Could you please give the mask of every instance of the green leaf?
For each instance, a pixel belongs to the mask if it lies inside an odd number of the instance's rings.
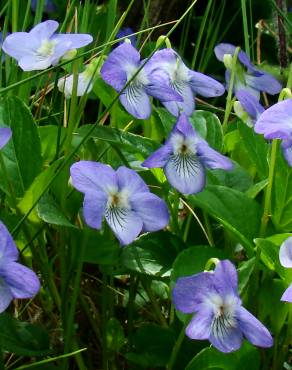
[[[189,197],[192,204],[203,209],[217,220],[238,239],[241,244],[245,247],[246,251],[250,257],[254,255],[252,241],[257,236],[259,228],[261,215],[261,210],[258,204],[254,200],[249,198],[243,193],[237,190],[228,188],[223,186],[214,186],[207,186],[204,191],[194,196]]]
[[[45,222],[50,224],[68,227],[72,227],[75,228],[76,226],[72,224],[62,212],[58,205],[55,201],[49,194],[45,194],[40,200],[37,205],[37,213],[40,219],[41,219]]]
[[[23,214],[25,214],[30,210],[32,206],[39,197],[44,194],[45,189],[48,183],[55,174],[55,172],[61,161],[56,161],[49,167],[38,175],[33,182],[29,188],[25,193],[24,197],[23,197],[18,204],[18,207]],[[37,214],[36,207],[28,217],[30,221],[39,222],[39,218]]]
[[[34,122],[33,118],[29,109],[19,98],[13,96],[1,100],[0,105],[0,127],[5,127],[9,126],[12,130],[12,138],[2,150],[2,152],[10,181],[11,182],[16,196],[22,196],[31,184],[35,178],[40,172],[42,164],[41,147],[37,127]],[[6,181],[0,181],[0,188],[5,192],[9,194]],[[2,169],[0,171],[2,180],[4,176]]]
[[[168,276],[171,268],[172,268],[172,264],[178,252],[183,246],[183,242],[174,235],[169,232],[157,232],[155,233],[147,234],[143,235],[130,245],[124,248],[123,248],[121,256],[121,264],[130,270],[146,274],[157,276]]]
[[[276,162],[275,167],[274,181],[272,191],[272,220],[277,229],[282,232],[290,232],[292,229],[292,168],[288,166],[287,162],[283,158],[280,148],[278,147]]]
[[[208,142],[210,146],[218,151],[222,151],[223,141],[223,134],[222,127],[221,123],[219,119],[214,113],[206,111],[195,110],[193,114],[190,116],[190,120],[194,126],[197,132]]]
[[[208,180],[208,184],[217,185],[221,185],[241,191],[245,191],[251,187],[253,183],[250,174],[243,168],[236,163],[231,171],[227,171],[220,169],[215,169],[207,172]]]
[[[84,231],[86,234],[86,249],[84,255],[84,262],[95,264],[106,265],[114,265],[118,263],[119,255],[121,251],[121,248],[119,244],[115,239],[111,240],[106,236],[95,230],[87,229],[82,230],[74,230],[74,237],[82,243]]]
[[[268,179],[265,179],[255,184],[248,189],[245,193],[248,197],[253,199],[266,187],[268,183]]]
[[[220,352],[214,348],[206,348],[199,352],[187,366],[185,370],[246,370],[248,365],[248,370],[258,370],[260,366],[260,356],[258,350],[247,342],[245,342],[239,350],[235,352],[229,353],[224,353]]]
[[[133,341],[134,348],[135,352],[126,353],[125,357],[130,361],[134,363],[149,369],[154,367],[165,366],[169,359],[171,352],[176,340],[176,335],[172,330],[168,328],[164,328],[153,325],[148,325],[138,329],[134,336]]]
[[[268,144],[262,135],[259,135],[254,132],[253,128],[248,127],[247,125],[240,121],[238,123],[238,129],[242,142],[245,147],[248,154],[249,158],[254,164],[256,167],[258,172],[261,179],[265,179],[268,175],[268,164],[267,160],[268,148]]]
[[[54,160],[56,155],[58,142],[60,146],[64,139],[66,134],[66,130],[64,127],[60,127],[53,125],[48,125],[46,126],[42,126],[38,127],[38,131],[40,136],[41,142],[41,147],[42,155],[44,159],[44,161],[50,162]]]
[[[175,260],[173,264],[173,268],[171,276],[171,281],[176,281],[179,277],[193,275],[200,272],[204,271],[207,261],[212,258],[224,259],[226,256],[222,250],[209,246],[198,245],[198,246],[189,247],[181,252],[180,253]]]
[[[250,277],[251,277],[253,272],[255,268],[255,264],[256,258],[254,257],[250,259],[241,263],[239,268],[238,269],[238,289],[239,295],[241,295],[248,284],[249,282]]]
[[[270,322],[272,333],[279,333],[285,323],[287,315],[289,311],[289,305],[284,303],[280,300],[282,295],[287,287],[284,282],[278,279],[271,280],[266,280],[261,286],[259,293],[259,301],[261,302],[260,309],[260,321],[267,321],[268,317]]]
[[[2,349],[16,354],[22,356],[43,356],[47,355],[51,352],[49,346],[49,340],[48,333],[41,327],[18,321],[5,312],[0,315],[0,324],[1,328],[0,335],[0,340]]]
[[[280,264],[279,257],[279,251],[281,243],[290,235],[288,234],[280,234],[279,236],[275,235],[271,237],[264,239],[260,238],[254,239],[257,246],[261,251],[261,259],[268,269],[272,271],[276,271],[284,280],[285,278],[285,268]],[[277,239],[279,239],[278,241],[277,243]]]
[[[125,337],[122,325],[120,323],[116,318],[110,318],[107,323],[106,328],[106,334],[107,350],[114,353],[117,353],[125,343]]]
[[[176,119],[169,111],[164,108],[159,107],[155,107],[154,109],[158,116],[160,120],[164,130],[164,137],[167,137],[170,133],[174,125],[175,125]]]
[[[110,144],[114,144],[136,153],[140,153],[144,155],[144,156],[148,156],[159,147],[159,143],[147,138],[117,129],[109,127],[103,126],[97,126],[93,131],[90,137],[106,142]],[[79,129],[75,135],[75,140],[79,140],[86,135],[88,131],[92,129],[92,125],[84,125]]]

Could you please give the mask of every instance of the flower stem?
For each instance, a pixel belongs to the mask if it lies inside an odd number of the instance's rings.
[[[264,204],[264,209],[261,221],[260,232],[260,237],[264,238],[266,231],[267,225],[269,220],[269,216],[271,207],[271,195],[273,182],[275,167],[276,157],[277,153],[278,141],[276,138],[274,141],[273,139],[272,145],[270,161],[268,180],[267,188],[266,188]]]
[[[287,85],[286,87],[289,89],[292,89],[292,64],[291,62],[290,66],[288,78]]]
[[[231,73],[229,84],[228,93],[226,102],[226,106],[222,128],[223,128],[223,132],[226,132],[228,120],[232,109],[233,101],[232,97],[234,84],[235,78],[236,65],[239,51],[240,51],[240,47],[236,47],[232,60]]]
[[[168,363],[166,367],[166,370],[172,370],[178,355],[180,348],[185,336],[185,332],[186,324],[184,324],[181,330],[177,340],[172,350],[172,351],[169,362]]]

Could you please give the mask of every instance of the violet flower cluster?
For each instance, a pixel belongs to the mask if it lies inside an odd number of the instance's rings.
[[[104,217],[112,230],[122,245],[130,244],[139,234],[141,231],[148,232],[158,231],[168,225],[169,219],[169,213],[165,202],[157,196],[151,193],[142,178],[134,171],[125,167],[120,167],[115,171],[110,166],[100,163],[88,161],[81,161],[72,165],[70,170],[73,186],[85,195],[83,205],[83,212],[86,223],[93,228],[97,229],[101,229],[102,225],[102,221]]]
[[[161,101],[164,106],[174,115],[177,116],[182,112],[191,115],[195,107],[194,99],[194,95],[198,94],[208,97],[221,96],[224,92],[224,88],[220,83],[213,79],[198,72],[195,72],[187,68],[177,53],[171,49],[165,49],[157,51],[147,62],[141,60],[139,52],[128,42],[124,42],[110,53],[101,70],[101,75],[104,81],[113,87],[117,91],[122,93],[119,98],[121,103],[130,114],[139,119],[148,119],[151,113],[151,105],[149,95]]]
[[[182,113],[178,119],[169,137],[163,146],[156,151],[145,160],[142,165],[149,168],[163,168],[165,174],[170,184],[181,193],[188,194],[193,194],[201,191],[205,187],[206,168],[214,169],[219,168],[229,170],[233,169],[233,164],[229,159],[210,147],[208,143],[197,134],[185,113]]]
[[[186,334],[190,339],[208,340],[220,351],[228,353],[239,349],[242,343],[244,337],[256,346],[263,347],[271,347],[273,344],[273,339],[271,335],[264,325],[242,306],[242,303],[237,291],[238,281],[237,272],[233,264],[229,260],[224,260],[219,262],[213,272],[202,272],[191,276],[179,278],[176,283],[173,289],[173,301],[176,309],[186,314],[194,313],[195,314],[186,328]]]
[[[288,268],[292,268],[292,237],[290,237],[284,241],[280,248],[279,255],[280,262],[282,266]],[[291,283],[284,293],[281,298],[282,301],[292,302],[292,283]]]

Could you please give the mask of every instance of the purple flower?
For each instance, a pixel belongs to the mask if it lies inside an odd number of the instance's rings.
[[[290,237],[284,241],[280,248],[279,255],[280,262],[282,266],[288,268],[292,268],[292,237]],[[292,283],[286,290],[282,296],[281,299],[283,301],[292,302]]]
[[[240,50],[238,56],[238,61],[236,66],[234,86],[234,91],[236,92],[243,89],[248,91],[254,95],[258,98],[261,91],[273,95],[278,93],[281,91],[282,87],[278,80],[271,75],[265,72],[261,71],[252,64],[248,56],[244,51]],[[235,46],[227,43],[220,43],[215,47],[214,51],[216,56],[219,61],[223,62],[226,55],[233,56],[236,48]],[[228,64],[225,77],[227,84],[229,84],[230,76],[230,67]]]
[[[205,166],[212,169],[219,168],[227,170],[231,170],[233,166],[231,161],[226,157],[221,154],[210,147],[208,143],[197,134],[184,112],[180,116],[169,137],[163,146],[152,154],[143,162],[143,166],[150,168],[162,167],[169,182],[172,186],[182,193],[187,194],[191,194],[199,192],[204,188],[205,182]]]
[[[148,62],[122,93],[119,98],[121,103],[130,114],[139,119],[148,119],[151,113],[151,103],[148,95],[152,96],[163,102],[174,100],[182,100],[181,96],[175,91],[167,85],[167,80],[162,75],[152,75],[149,70]],[[129,42],[125,42],[112,51],[103,65],[101,69],[101,75],[104,81],[113,87],[116,91],[120,92],[141,66],[140,55],[138,51]]]
[[[252,94],[246,90],[240,90],[236,92],[236,96],[238,100],[238,101],[234,102],[234,110],[237,116],[245,122],[249,127],[253,127],[256,121],[259,117],[264,111],[265,110],[263,106],[259,103],[258,99]]]
[[[290,167],[292,167],[292,99],[288,99],[277,103],[263,112],[257,121],[254,128],[256,133],[263,134],[266,139],[282,139],[281,148],[284,156]]]
[[[16,262],[19,256],[18,250],[10,234],[4,225],[0,220],[0,277],[1,281],[0,290],[0,312],[3,312],[8,306],[13,299],[31,298],[36,295],[40,288],[40,283],[38,278],[34,272],[28,268]]]
[[[57,7],[56,6],[52,0],[45,0],[44,3],[44,9],[43,11],[47,13],[52,13],[57,11]],[[36,11],[38,0],[31,0],[31,8],[33,12],[37,12]]]
[[[133,36],[134,32],[130,27],[126,27],[119,30],[116,36],[117,39],[125,37],[129,35],[133,35],[128,37],[128,38],[131,42],[131,44],[135,47],[136,47],[137,41],[137,39],[135,35],[134,34]],[[124,41],[121,41],[119,44],[121,45]]]
[[[97,229],[101,229],[104,216],[108,224],[123,246],[129,244],[139,235],[140,231],[156,231],[165,227],[169,221],[169,215],[167,207],[164,201],[150,192],[147,186],[139,175],[134,171],[125,167],[119,167],[115,172],[110,166],[96,162],[86,161],[81,161],[72,165],[70,171],[73,184],[76,189],[85,194],[83,205],[83,212],[86,223],[93,228]]]
[[[273,344],[273,339],[266,327],[241,305],[242,303],[237,291],[237,273],[233,264],[229,260],[224,260],[219,262],[213,272],[203,272],[191,276],[178,278],[173,290],[173,301],[176,309],[187,314],[196,313],[186,328],[186,335],[192,339],[209,340],[213,346],[222,352],[231,352],[240,348],[244,337],[254,345],[261,347],[271,347]]]
[[[148,68],[152,76],[165,76],[168,82],[169,86],[179,93],[183,97],[183,101],[164,101],[163,104],[174,116],[179,116],[180,113],[183,112],[190,116],[193,112],[195,107],[195,102],[194,95],[198,94],[207,97],[212,97],[221,96],[224,92],[224,88],[222,84],[210,77],[198,72],[193,71],[186,66],[179,55],[174,50],[167,48],[156,52],[150,60],[148,64]]]
[[[41,70],[45,69],[52,65],[56,65],[64,54],[73,49],[79,48],[91,43],[93,39],[91,35],[85,34],[54,34],[59,25],[58,22],[52,20],[48,20],[37,25],[28,32],[15,32],[6,37],[2,47],[5,52],[6,53],[17,60],[19,65],[24,71]]]
[[[6,127],[1,127],[0,130],[0,149],[2,149],[7,143],[10,139],[12,135],[12,132],[10,128]]]

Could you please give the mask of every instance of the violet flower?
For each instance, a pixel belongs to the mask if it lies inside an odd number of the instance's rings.
[[[182,101],[181,97],[178,93],[168,86],[167,81],[164,76],[158,75],[154,76],[149,72],[148,61],[137,75],[123,91],[119,98],[121,103],[128,113],[139,119],[148,119],[151,113],[151,105],[149,95],[163,102],[167,101],[178,100]],[[124,88],[126,84],[134,75],[144,62],[140,60],[140,53],[128,42],[124,42],[112,51],[108,56],[101,69],[101,76],[105,82],[112,86],[115,90],[119,92]]]
[[[242,306],[242,303],[237,291],[238,282],[237,279],[237,272],[233,264],[229,260],[224,260],[219,262],[213,272],[203,272],[191,276],[178,278],[173,290],[173,301],[176,309],[186,314],[195,313],[195,314],[186,328],[186,334],[190,339],[209,340],[219,351],[227,353],[234,351],[240,348],[244,337],[254,345],[261,347],[271,347],[273,344],[273,339],[271,335],[264,325]]]
[[[272,95],[279,93],[281,91],[282,87],[280,83],[276,78],[269,74],[260,70],[253,65],[247,55],[244,51],[240,50],[238,56],[235,73],[234,90],[235,94],[239,90],[246,90],[257,97],[259,100],[260,92],[265,92]],[[223,62],[227,68],[225,77],[227,84],[229,84],[231,67],[230,63],[225,60],[226,56],[230,56],[230,62],[235,52],[236,47],[234,45],[226,43],[220,43],[215,47],[214,51],[216,56],[219,61]]]
[[[86,223],[91,227],[97,229],[101,229],[104,216],[108,224],[122,245],[130,244],[139,234],[142,231],[156,231],[165,227],[169,221],[169,215],[167,207],[164,201],[150,192],[147,186],[139,175],[134,171],[125,167],[120,167],[115,171],[110,166],[100,163],[89,161],[81,161],[72,165],[70,170],[73,185],[76,189],[85,194],[83,205],[83,212]]]
[[[45,0],[44,3],[44,7],[43,12],[48,13],[52,13],[57,11],[57,8],[55,4],[52,0]],[[37,4],[39,0],[31,0],[31,10],[34,12],[36,12],[37,6]]]
[[[117,39],[122,38],[128,36],[130,37],[127,38],[131,41],[131,43],[135,48],[137,44],[137,39],[135,35],[134,34],[135,32],[129,27],[124,27],[126,28],[121,28],[118,32],[116,36]],[[119,43],[120,46],[124,41],[124,40],[120,42]],[[132,35],[130,36],[129,35]]]
[[[47,68],[52,65],[56,65],[59,61],[61,57],[65,55],[68,51],[85,46],[92,42],[93,39],[91,35],[87,34],[54,34],[59,25],[58,22],[52,20],[48,20],[37,25],[28,32],[15,32],[6,37],[2,47],[5,52],[6,53],[17,60],[20,67],[25,71],[42,70]]]
[[[212,169],[219,168],[227,170],[231,170],[233,166],[231,161],[226,157],[210,147],[208,143],[198,135],[189,121],[185,113],[180,116],[169,137],[163,146],[153,153],[143,162],[142,166],[150,168],[162,167],[167,178],[170,184],[181,193],[188,194],[193,194],[201,191],[205,185],[205,166]]]
[[[77,93],[76,91],[77,96],[82,96],[86,93],[90,93],[92,89],[98,73],[98,68],[99,58],[94,58],[89,64],[85,66],[85,70],[77,75]],[[58,90],[64,93],[66,98],[71,97],[73,89],[74,75],[71,75],[60,78],[58,81]]]
[[[292,237],[290,237],[284,241],[280,248],[279,255],[280,262],[282,266],[288,268],[292,268]],[[281,301],[283,301],[292,302],[292,284],[290,284],[290,285],[286,290],[283,295],[282,294]]]
[[[283,101],[282,101],[275,104],[263,112],[260,116],[256,123],[254,128],[256,133],[263,134],[266,139],[282,139],[281,146],[282,151],[285,158],[289,166],[292,167],[292,99],[288,99]]]
[[[32,298],[36,295],[40,288],[40,283],[38,278],[34,272],[25,266],[16,262],[18,260],[19,254],[18,250],[10,234],[4,224],[0,220],[0,278],[1,282],[0,287],[0,313],[4,311],[10,304],[11,300],[16,299]]]
[[[194,96],[198,94],[207,97],[214,97],[221,96],[225,90],[222,84],[210,77],[198,72],[193,71],[186,66],[179,55],[174,50],[167,48],[155,52],[149,62],[147,67],[151,74],[151,76],[164,76],[170,87],[183,97],[183,101],[164,101],[163,105],[168,109],[170,113],[176,116],[183,112],[190,116],[193,112],[195,107],[195,101]]]
[[[246,90],[240,90],[235,93],[238,100],[239,101],[235,101],[233,107],[236,115],[250,127],[253,127],[256,121],[265,110],[263,106],[259,102],[257,98],[252,94]]]
[[[8,127],[1,127],[0,130],[0,149],[2,149],[7,143],[10,139],[12,135],[12,132],[10,128]]]

